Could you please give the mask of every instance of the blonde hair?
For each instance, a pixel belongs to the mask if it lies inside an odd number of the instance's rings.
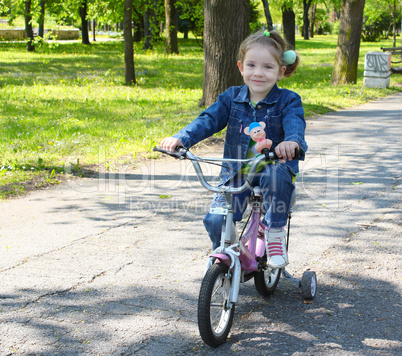
[[[272,31],[268,32],[269,36],[265,34],[262,29],[246,38],[242,43],[239,49],[238,56],[238,60],[243,63],[247,51],[251,48],[256,44],[266,45],[275,49],[272,54],[278,62],[280,66],[286,66],[286,70],[283,77],[290,77],[294,72],[298,66],[300,62],[300,57],[296,51],[296,61],[292,64],[286,64],[284,60],[284,53],[289,49],[287,43],[277,31]]]

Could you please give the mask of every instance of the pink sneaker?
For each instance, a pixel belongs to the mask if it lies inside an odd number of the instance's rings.
[[[274,268],[281,268],[285,267],[289,263],[288,258],[285,239],[286,235],[286,229],[269,229],[271,230],[265,229],[265,236],[267,256],[267,263],[269,267]]]

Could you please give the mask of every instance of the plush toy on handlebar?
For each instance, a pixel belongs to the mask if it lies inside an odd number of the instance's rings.
[[[245,134],[250,136],[252,140],[256,142],[255,146],[253,147],[259,154],[265,148],[270,149],[272,145],[273,142],[269,139],[266,138],[265,128],[266,124],[263,122],[253,122],[250,126],[245,128],[244,131]]]

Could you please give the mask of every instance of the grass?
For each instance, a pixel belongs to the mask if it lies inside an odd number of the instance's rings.
[[[165,55],[163,43],[155,45],[155,50],[144,52],[141,44],[135,44],[135,62],[138,85],[131,87],[124,86],[124,46],[122,41],[93,42],[91,46],[85,46],[80,43],[48,43],[33,53],[26,52],[24,43],[0,43],[0,122],[2,130],[0,137],[0,199],[24,193],[31,186],[35,187],[55,183],[68,173],[82,174],[86,168],[113,170],[124,164],[133,164],[141,157],[148,155],[161,138],[174,133],[196,117],[201,111],[197,104],[202,95],[203,58],[201,49],[194,40],[180,40],[180,55]],[[308,120],[315,115],[363,103],[399,91],[402,78],[395,75],[391,77],[391,87],[387,89],[370,89],[362,87],[364,54],[372,50],[378,51],[381,46],[388,46],[390,42],[361,43],[358,80],[356,85],[343,85],[334,87],[330,85],[336,45],[336,36],[317,36],[309,41],[298,39],[297,48],[302,58],[302,63],[295,75],[280,82],[280,86],[296,91],[302,96]]]

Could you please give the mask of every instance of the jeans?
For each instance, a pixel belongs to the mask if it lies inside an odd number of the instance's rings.
[[[292,193],[295,187],[291,180],[293,176],[290,169],[284,163],[279,163],[266,165],[255,177],[251,185],[260,187],[262,191],[264,200],[264,209],[266,212],[262,222],[268,227],[273,228],[280,228],[286,225],[289,213]],[[220,246],[223,215],[208,213],[204,218],[203,222],[215,249]],[[234,211],[233,220],[235,222],[240,221],[247,207],[249,198],[251,194],[251,190],[249,189],[244,192],[233,196],[233,207]],[[210,208],[219,207],[224,207],[226,203],[223,195],[216,193]],[[225,185],[237,187],[244,183],[245,176],[239,173]]]

